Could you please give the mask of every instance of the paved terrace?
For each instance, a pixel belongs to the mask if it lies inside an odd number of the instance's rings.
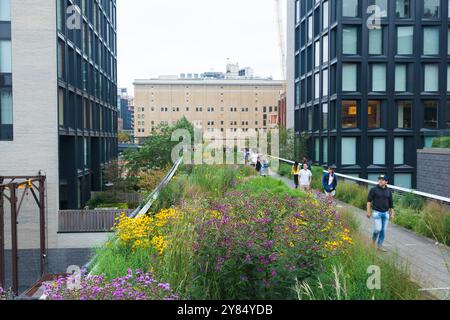
[[[397,255],[401,263],[408,265],[412,280],[416,282],[427,293],[431,294],[441,299],[450,300],[450,247],[435,243],[433,240],[419,235],[397,225],[390,224],[388,228],[388,233],[385,241],[385,245],[391,255]],[[366,218],[366,211],[353,207],[341,202],[337,201],[337,207],[345,207],[353,211],[357,220],[360,222],[360,231],[370,239],[373,227],[372,221]],[[284,182],[293,188],[295,187],[293,181],[272,172],[271,176]]]

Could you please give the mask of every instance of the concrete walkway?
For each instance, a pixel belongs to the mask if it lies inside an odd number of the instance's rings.
[[[435,296],[440,299],[450,300],[450,247],[439,244],[436,244],[433,240],[416,234],[408,230],[394,224],[390,224],[388,228],[387,237],[385,241],[385,245],[390,254],[395,254],[400,260],[400,262],[407,265],[412,279],[427,293]],[[373,228],[372,221],[366,217],[366,212],[341,202],[337,201],[337,207],[343,207],[348,208],[354,212],[356,218],[360,223],[360,231],[370,239]],[[271,176],[284,182],[288,185],[294,188],[294,184],[291,180],[271,172]]]

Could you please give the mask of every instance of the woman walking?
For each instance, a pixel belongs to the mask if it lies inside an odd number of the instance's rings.
[[[295,162],[295,163],[292,168],[291,173],[294,177],[294,181],[295,187],[297,190],[299,186],[299,180],[300,170],[301,172],[300,166],[298,162]]]

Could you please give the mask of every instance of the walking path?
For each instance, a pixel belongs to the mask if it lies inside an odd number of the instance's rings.
[[[397,255],[401,262],[407,264],[412,278],[425,292],[433,295],[440,299],[450,300],[450,247],[437,244],[431,239],[421,236],[394,224],[390,224],[388,228],[387,237],[385,241],[385,246],[389,253]],[[337,200],[337,207],[344,207],[353,211],[360,224],[360,231],[370,239],[373,228],[372,221],[367,219],[365,211],[348,205]],[[284,182],[288,185],[294,188],[294,183],[289,179],[282,177],[275,173],[271,172],[271,176]]]

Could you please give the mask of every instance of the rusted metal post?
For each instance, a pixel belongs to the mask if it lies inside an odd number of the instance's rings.
[[[18,247],[17,224],[17,193],[16,195],[17,189],[17,185],[18,184],[14,183],[9,186],[10,192],[11,214],[11,226],[12,248],[12,289],[13,293],[17,295],[19,287],[18,274]]]
[[[5,255],[4,251],[5,247],[4,248],[5,243],[4,238],[4,201],[3,197],[4,187],[0,186],[0,288],[5,288]],[[2,183],[1,178],[0,180],[0,184]]]
[[[46,228],[45,221],[45,212],[46,208],[45,203],[45,177],[41,177],[39,180],[39,198],[40,220],[40,266],[41,276],[44,276],[46,272],[46,236],[45,232]]]

